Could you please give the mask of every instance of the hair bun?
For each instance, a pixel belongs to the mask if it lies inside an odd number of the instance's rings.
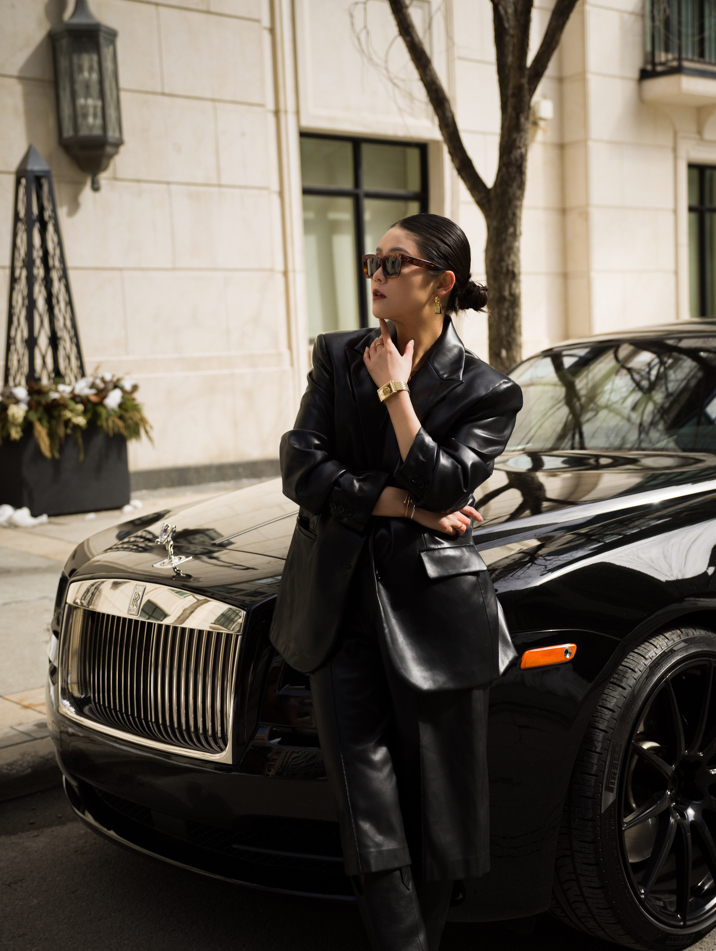
[[[472,309],[477,311],[481,311],[487,303],[488,296],[486,287],[469,280],[465,286],[460,291],[457,296],[457,309],[462,310]]]

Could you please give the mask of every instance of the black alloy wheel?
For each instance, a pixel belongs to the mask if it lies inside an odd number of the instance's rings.
[[[716,819],[716,772],[711,761],[716,753],[712,696],[714,661],[711,657],[696,657],[675,670],[654,689],[631,741],[631,752],[622,787],[620,812],[622,847],[637,897],[656,919],[675,927],[699,923],[713,912],[716,899],[716,846],[714,842]]]
[[[553,912],[562,920],[593,935],[639,949],[687,947],[700,939],[716,925],[716,635],[709,631],[687,627],[658,634],[631,652],[615,673],[595,709],[578,756],[562,820],[556,865]]]

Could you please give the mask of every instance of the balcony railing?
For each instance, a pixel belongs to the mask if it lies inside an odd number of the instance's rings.
[[[664,74],[680,72],[695,75],[716,76],[716,0],[646,0],[645,22],[646,28],[646,59],[641,74],[642,79]]]

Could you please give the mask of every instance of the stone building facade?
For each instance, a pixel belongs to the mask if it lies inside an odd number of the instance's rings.
[[[472,240],[474,276],[483,274],[484,221],[451,167],[434,120],[383,0],[89,0],[94,17],[116,29],[124,144],[93,193],[89,181],[59,145],[49,29],[72,13],[72,0],[0,0],[0,301],[7,302],[14,171],[31,142],[52,167],[70,280],[87,368],[123,372],[136,378],[156,439],[130,445],[137,485],[168,478],[167,469],[193,474],[270,471],[280,434],[290,427],[308,370],[310,336],[320,328],[316,309],[330,269],[364,252],[358,247],[395,208],[425,208],[457,219]],[[689,245],[689,167],[716,165],[716,78],[683,70],[640,80],[645,54],[645,13],[641,0],[580,0],[537,96],[551,103],[553,115],[532,127],[523,241],[524,352],[579,334],[676,319],[697,313],[694,231]],[[490,0],[415,0],[411,8],[454,105],[465,143],[488,184],[496,167],[499,121]],[[310,174],[343,174],[342,147],[380,184],[405,191],[393,206],[347,187],[343,202],[311,193]],[[472,314],[457,321],[467,346],[486,353],[486,318]],[[347,323],[358,321],[361,302],[354,287],[342,305]],[[550,6],[539,0],[535,14],[535,42],[544,31]],[[405,154],[373,146],[402,145]],[[349,265],[351,288],[359,280]]]

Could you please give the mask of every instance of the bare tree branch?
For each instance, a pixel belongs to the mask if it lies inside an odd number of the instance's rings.
[[[490,197],[490,190],[477,171],[462,141],[450,102],[415,27],[407,7],[405,0],[389,0],[398,28],[420,77],[437,118],[441,133],[455,167],[475,202],[485,212],[489,205]]]
[[[514,9],[514,28],[508,62],[505,67],[508,75],[506,102],[502,112],[499,158],[497,174],[500,178],[502,173],[513,174],[516,151],[527,147],[527,135],[530,99],[528,93],[528,68],[527,63],[533,0],[515,0]]]
[[[504,28],[505,32],[511,35],[514,30],[514,0],[492,0],[493,9],[495,14],[499,17],[500,21]]]
[[[493,29],[496,52],[496,58],[501,110],[502,115],[506,112],[508,95],[510,50],[514,31],[514,7],[510,0],[492,0],[493,12]]]
[[[528,83],[529,95],[531,99],[558,45],[567,22],[578,0],[556,0],[549,19],[541,44],[530,65]]]
[[[365,61],[372,67],[385,85],[386,91],[395,105],[399,113],[405,100],[418,107],[423,105],[423,98],[414,91],[414,83],[411,76],[401,77],[389,67],[389,57],[394,44],[402,43],[402,37],[398,34],[391,38],[382,55],[375,49],[366,18],[366,0],[354,0],[349,7],[349,17],[351,29],[356,45]]]
[[[529,107],[529,97],[526,102],[528,70],[527,65],[531,19],[533,4],[532,0],[516,0],[515,7],[515,22],[509,66],[509,76],[507,102],[508,106],[506,113],[503,113],[503,128],[517,128],[519,124],[518,115],[525,112]]]

